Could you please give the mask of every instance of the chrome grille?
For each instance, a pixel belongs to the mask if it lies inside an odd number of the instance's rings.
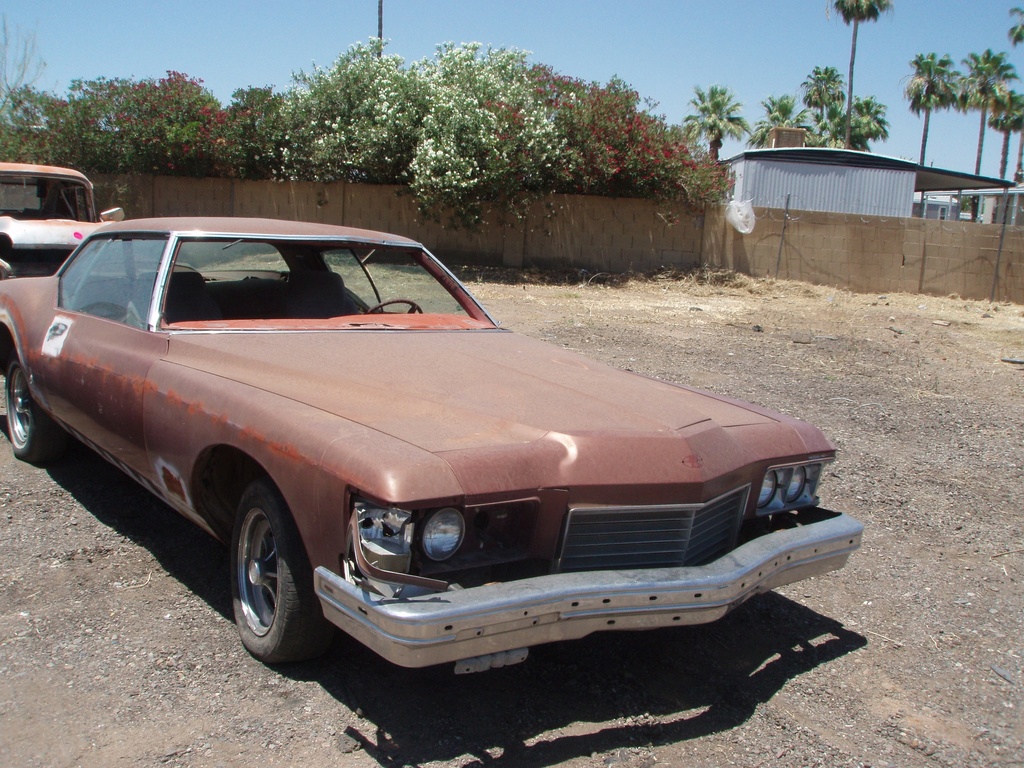
[[[633,568],[656,568],[700,565],[713,561],[733,548],[749,489],[745,487],[703,505],[578,508],[570,510],[558,569],[563,572]]]

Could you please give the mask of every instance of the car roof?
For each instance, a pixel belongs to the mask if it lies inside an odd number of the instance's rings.
[[[309,222],[260,218],[220,217],[164,217],[160,218],[132,219],[104,225],[99,232],[108,234],[114,232],[204,234],[244,237],[329,238],[342,238],[382,244],[387,243],[414,246],[421,245],[411,239],[387,233],[363,229]]]
[[[0,162],[0,175],[33,176],[70,177],[80,181],[90,186],[91,184],[86,176],[80,172],[72,169],[54,166],[18,163]]]

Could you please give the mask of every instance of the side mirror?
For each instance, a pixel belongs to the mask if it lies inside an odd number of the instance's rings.
[[[5,260],[0,259],[0,280],[11,278],[13,270]]]
[[[125,213],[123,209],[118,207],[101,212],[100,215],[100,222],[119,222],[125,220]]]

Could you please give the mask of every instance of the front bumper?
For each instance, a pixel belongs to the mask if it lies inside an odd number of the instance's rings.
[[[752,596],[795,581],[841,568],[860,543],[863,526],[850,516],[818,509],[804,513],[815,522],[761,536],[707,565],[695,567],[562,573],[467,589],[402,598],[384,598],[359,587],[321,566],[315,570],[315,588],[327,619],[388,660],[404,667],[420,667],[507,652],[543,643],[581,638],[598,630],[633,630],[713,622]]]

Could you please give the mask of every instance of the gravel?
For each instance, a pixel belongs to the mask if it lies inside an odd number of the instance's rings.
[[[58,464],[40,469],[0,455],[0,765],[9,766],[479,766],[493,764],[524,766],[1024,766],[1024,511],[1024,366],[1003,360],[1024,359],[1024,310],[1019,306],[905,295],[868,296],[793,283],[714,276],[702,281],[672,276],[604,282],[587,275],[568,279],[475,272],[464,277],[504,325],[627,369],[749,400],[805,418],[826,430],[841,452],[822,486],[823,504],[851,513],[867,525],[863,546],[845,569],[753,600],[715,624],[638,633],[609,633],[534,649],[522,665],[463,677],[446,667],[408,671],[391,665],[342,635],[319,662],[270,669],[243,652],[230,616],[227,551],[80,445]]]

